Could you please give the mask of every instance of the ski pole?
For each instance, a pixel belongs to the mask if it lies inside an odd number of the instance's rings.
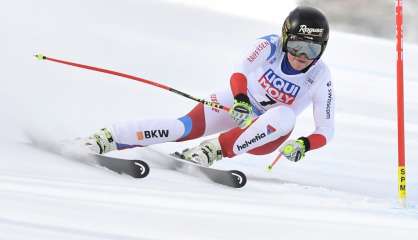
[[[182,96],[201,103],[212,108],[223,110],[228,112],[229,108],[218,103],[213,102],[198,98],[195,97],[183,92],[162,84],[149,80],[135,76],[115,71],[97,67],[95,67],[78,63],[48,57],[44,55],[40,54],[33,55],[39,60],[46,60],[59,63],[68,65],[76,67],[90,70],[118,76],[125,78],[135,80],[147,84],[164,89]]]
[[[271,171],[274,166],[278,161],[281,157],[282,155],[281,151],[279,154],[271,164],[267,166],[268,171]]]

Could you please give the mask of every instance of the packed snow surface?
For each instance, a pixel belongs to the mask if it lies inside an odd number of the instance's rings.
[[[144,159],[151,165],[151,173],[146,179],[135,179],[75,161],[33,146],[32,141],[40,142],[43,148],[59,145],[70,139],[87,136],[97,129],[117,121],[146,118],[178,118],[188,112],[196,103],[172,93],[130,80],[35,59],[31,56],[36,53],[116,70],[153,80],[200,97],[206,97],[212,92],[229,87],[229,74],[256,37],[280,32],[283,18],[278,17],[276,25],[239,16],[226,14],[171,2],[137,0],[109,1],[90,0],[55,1],[49,0],[31,1],[17,0],[4,3],[0,12],[1,79],[0,98],[1,128],[0,149],[0,239],[123,239],[369,239],[418,239],[418,99],[415,95],[418,91],[418,45],[405,45],[405,96],[407,180],[408,200],[405,209],[397,203],[397,146],[395,50],[394,42],[332,31],[324,59],[330,67],[337,98],[336,133],[334,141],[322,149],[310,152],[298,164],[281,159],[270,173],[265,169],[278,153],[262,156],[244,155],[215,163],[216,168],[241,170],[248,175],[248,183],[243,189],[233,189],[168,169],[157,153],[144,149],[134,149],[118,152],[112,155]],[[299,117],[292,137],[306,136],[314,130],[311,109]],[[167,153],[195,145],[198,141],[170,143],[152,147],[159,151]],[[282,17],[289,10],[268,4],[266,8],[276,7]]]

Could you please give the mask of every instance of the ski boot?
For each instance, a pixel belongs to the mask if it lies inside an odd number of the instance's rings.
[[[222,150],[218,139],[216,138],[214,139],[206,140],[201,143],[197,146],[193,148],[183,150],[182,153],[177,153],[179,152],[174,153],[174,156],[184,159],[203,166],[207,167],[211,166],[214,162],[214,161],[222,159],[223,155],[222,154]]]
[[[92,152],[96,154],[103,154],[117,149],[116,144],[109,129],[105,128],[103,128],[98,131],[84,140],[83,144]]]

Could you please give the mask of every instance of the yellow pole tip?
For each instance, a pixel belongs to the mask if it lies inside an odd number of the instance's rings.
[[[268,171],[271,171],[273,166],[272,165],[268,165],[267,168]]]
[[[43,55],[41,54],[35,54],[35,56],[34,54],[35,58],[39,59],[37,60],[43,60],[47,58]]]

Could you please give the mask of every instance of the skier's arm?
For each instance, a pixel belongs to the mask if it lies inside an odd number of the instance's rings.
[[[236,95],[242,94],[247,95],[247,76],[259,66],[269,59],[274,54],[275,46],[272,45],[274,44],[265,39],[258,39],[252,47],[245,56],[241,63],[235,68],[230,78],[230,83],[231,89],[233,96],[238,96]]]
[[[303,140],[309,145],[308,150],[311,150],[319,148],[327,144],[332,138],[334,134],[334,121],[335,101],[335,97],[331,81],[331,78],[328,69],[324,69],[325,73],[321,76],[324,78],[320,85],[317,89],[313,96],[313,110],[315,125],[315,131]]]
[[[233,73],[230,78],[230,83],[232,94],[234,97],[234,104],[231,108],[230,113],[231,117],[237,124],[241,128],[246,128],[251,124],[252,120],[252,108],[251,103],[247,94],[247,76],[258,67],[262,65],[269,58],[274,55],[274,51],[275,47],[273,43],[265,39],[259,39]]]
[[[315,124],[315,131],[310,135],[306,137],[301,137],[296,140],[289,140],[280,147],[280,152],[288,159],[296,162],[302,159],[307,151],[317,149],[327,144],[333,136],[334,132],[334,116],[335,98],[328,70],[326,69],[323,80],[318,87],[316,91],[313,95],[313,108]]]

